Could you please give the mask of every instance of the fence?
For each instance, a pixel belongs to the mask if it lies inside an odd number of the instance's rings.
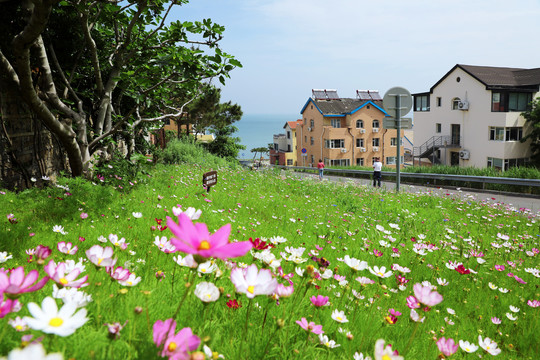
[[[540,194],[540,179],[529,179],[482,176],[459,175],[420,173],[414,173],[400,172],[400,180],[404,180],[410,183],[428,185],[435,185],[458,186],[473,188],[480,188],[484,190],[494,190],[530,194]],[[335,169],[330,168],[324,168],[325,173],[348,177],[361,178],[370,178],[374,172],[367,170]],[[316,173],[319,169],[312,167],[298,167],[273,165],[273,167],[284,169]],[[382,176],[386,178],[394,178],[398,175],[394,172],[382,172]]]

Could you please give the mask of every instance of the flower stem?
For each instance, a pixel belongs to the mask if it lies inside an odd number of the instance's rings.
[[[239,355],[241,356],[243,353],[243,347],[245,342],[249,341],[248,339],[247,332],[249,317],[250,312],[252,303],[252,299],[250,299],[248,305],[246,313],[246,318],[244,328],[244,334],[246,341],[241,341],[240,351]]]
[[[411,344],[415,337],[415,335],[420,325],[420,321],[416,322],[416,325],[410,338],[407,345],[404,350],[403,353],[404,354],[406,354]]]

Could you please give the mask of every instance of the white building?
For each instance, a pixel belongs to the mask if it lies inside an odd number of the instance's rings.
[[[519,141],[527,131],[524,118],[521,113],[526,110],[533,99],[539,96],[540,68],[525,69],[464,65],[457,64],[426,92],[414,94],[414,159],[432,163],[470,167],[492,167],[503,170],[526,163],[530,156],[530,142],[523,143]]]

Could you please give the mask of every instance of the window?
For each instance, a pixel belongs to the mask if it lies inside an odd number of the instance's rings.
[[[279,150],[279,145],[276,143],[274,143],[274,150],[277,151]]]
[[[373,138],[372,141],[372,146],[377,147],[379,146],[380,140],[379,138]]]
[[[389,156],[391,157],[386,157],[386,164],[389,165],[396,165],[396,157],[394,156]],[[402,156],[400,156],[400,164],[403,164],[404,160],[404,157]]]
[[[313,130],[314,126],[314,121],[312,118],[310,121],[310,126]]]
[[[289,143],[287,146],[287,152],[291,152],[291,146]]]
[[[314,138],[312,137],[310,137],[310,145],[314,145]]]
[[[356,161],[356,165],[359,166],[364,166],[364,158],[357,158]]]
[[[372,125],[373,128],[379,128],[380,126],[379,120],[373,120]]]
[[[441,97],[437,97],[436,99],[437,107],[441,107],[442,101]]]
[[[356,147],[360,147],[358,148],[364,147],[364,139],[362,138],[358,139],[356,139]]]
[[[436,126],[436,133],[441,133],[442,129],[442,127],[441,123],[437,123],[435,124]]]
[[[331,126],[335,128],[341,128],[341,119],[331,119]]]
[[[523,166],[527,164],[529,160],[528,158],[516,158],[514,159],[505,159],[504,162],[504,169],[507,170],[512,167],[514,167]]]
[[[490,127],[489,130],[489,140],[500,141],[504,141],[504,127]]]
[[[454,110],[459,110],[459,104],[461,101],[461,99],[456,97],[452,101],[451,109]]]
[[[418,95],[414,97],[414,111],[429,111],[430,109],[430,104],[429,95],[425,94],[427,95]]]
[[[496,158],[488,157],[487,162],[487,167],[490,168],[494,168],[498,170],[503,170],[503,160],[499,158]]]
[[[344,143],[344,139],[326,139],[325,142],[325,148],[335,149],[336,148],[343,148],[345,147]]]
[[[305,136],[304,141],[306,144],[307,142],[307,136]]]
[[[518,141],[522,139],[522,134],[523,130],[522,127],[509,127],[505,129],[505,141]]]
[[[396,147],[397,143],[397,137],[395,137],[390,139],[390,146]],[[402,146],[403,145],[402,140],[400,137],[400,146]]]
[[[291,159],[287,159],[287,164],[288,166],[292,166],[293,164],[293,160]]]
[[[350,166],[350,159],[330,159],[329,161],[331,166]]]
[[[363,120],[357,120],[356,123],[356,128],[364,128],[364,124]]]
[[[492,112],[524,111],[528,110],[529,104],[532,100],[532,93],[505,92],[492,92]]]
[[[166,119],[164,122],[165,125],[170,125],[170,119]]]
[[[290,139],[291,137],[291,132],[289,131],[287,131],[287,139]]]
[[[314,155],[311,155],[311,162],[313,165],[314,161]]]

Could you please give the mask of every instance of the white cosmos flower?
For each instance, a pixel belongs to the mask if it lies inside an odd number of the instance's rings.
[[[207,358],[210,359],[215,360],[220,359],[224,359],[224,357],[223,355],[218,353],[219,352],[214,352],[206,345],[203,346],[203,351]]]
[[[371,273],[381,278],[386,278],[391,276],[392,275],[392,271],[386,271],[386,269],[384,266],[380,267],[374,266],[373,268],[371,267],[368,268]]]
[[[304,268],[296,267],[295,266],[295,270],[296,274],[300,276],[301,277],[303,277],[305,270]]]
[[[498,288],[497,286],[490,282],[488,284],[489,288],[493,290],[497,290]]]
[[[3,263],[12,258],[12,255],[8,255],[8,253],[6,252],[0,252],[0,263]]]
[[[125,286],[134,286],[138,284],[141,280],[141,277],[137,277],[134,273],[131,273],[128,279],[124,281],[118,281],[119,284]]]
[[[470,343],[467,341],[459,340],[459,345],[462,350],[468,353],[472,353],[476,351],[479,347],[477,345]]]
[[[253,298],[258,295],[270,295],[274,293],[278,284],[277,280],[273,277],[270,270],[264,269],[259,270],[255,264],[251,264],[247,268],[243,269],[238,267],[231,270],[230,278],[235,286],[237,292],[245,294],[248,298]]]
[[[68,233],[64,230],[63,226],[59,225],[54,225],[53,228],[53,232],[63,234],[61,235],[65,235]]]
[[[398,230],[400,230],[400,228],[398,224],[389,223],[388,225],[392,228]]]
[[[75,313],[77,306],[74,302],[67,302],[59,311],[55,300],[51,297],[47,297],[43,299],[41,308],[35,303],[28,303],[28,310],[33,317],[24,317],[23,320],[27,323],[29,327],[35,330],[39,330],[45,333],[58,335],[64,337],[72,334],[89,320],[86,316],[87,311],[84,308]]]
[[[104,267],[115,266],[117,259],[112,259],[113,251],[112,247],[106,247],[104,248],[98,245],[95,245],[86,251],[86,254],[89,260],[94,264],[98,266]]]
[[[324,345],[329,348],[335,348],[340,346],[340,344],[335,344],[337,343],[333,340],[329,340],[327,336],[323,334],[319,334],[319,339],[321,344]]]
[[[320,274],[321,278],[325,279],[329,279],[333,277],[333,273],[332,270],[328,269],[327,269],[323,272],[325,273]]]
[[[184,257],[183,257],[179,255],[175,257],[173,257],[173,259],[178,265],[190,268],[196,268],[199,266],[198,265],[194,259],[192,254],[189,254]]]
[[[425,318],[426,317],[420,317],[420,315],[414,310],[416,309],[411,309],[410,314],[411,319],[416,322],[424,322]]]
[[[358,259],[349,257],[349,255],[345,255],[344,259],[343,260],[345,264],[349,266],[352,270],[359,271],[364,270],[368,268],[368,263],[365,261],[361,261]]]
[[[517,320],[517,317],[513,316],[514,315],[510,313],[506,313],[506,317],[510,320],[513,321]]]
[[[53,285],[53,290],[52,295],[54,298],[61,299],[65,305],[65,303],[72,302],[76,304],[77,308],[83,307],[92,301],[91,295],[84,293],[86,292],[81,291],[76,288],[63,288],[59,289],[54,283]]]
[[[197,271],[204,274],[210,274],[217,270],[217,264],[212,261],[207,261],[198,265]]]
[[[490,338],[485,338],[483,341],[481,335],[479,335],[478,338],[479,345],[485,350],[492,355],[497,355],[502,351],[498,347],[497,343],[493,342]]]
[[[333,311],[331,315],[332,319],[340,323],[344,323],[348,322],[348,320],[344,312],[345,311],[338,311],[337,309]]]
[[[437,283],[441,286],[447,286],[449,284],[447,280],[446,279],[438,278],[437,279]]]
[[[514,306],[510,305],[509,307],[512,312],[517,313],[520,311],[520,308],[518,308]]]
[[[32,343],[27,346],[23,348],[17,348],[12,350],[8,355],[7,360],[25,360],[29,359],[36,360],[63,360],[63,355],[60,353],[53,353],[47,354],[42,344],[40,343]],[[6,359],[5,357],[1,359]]]
[[[202,214],[202,210],[198,210],[192,207],[188,207],[184,212],[180,207],[173,207],[172,210],[174,215],[178,217],[182,213],[183,213],[189,217],[192,221],[194,220],[198,220]]]
[[[220,295],[219,289],[211,282],[202,282],[197,284],[195,288],[194,293],[200,300],[206,303],[215,301],[219,299]]]
[[[287,240],[286,238],[278,236],[274,236],[276,237],[272,237],[269,239],[270,243],[274,244],[274,245],[286,242]]]
[[[142,213],[140,212],[132,212],[133,217],[136,218],[140,218],[142,217]]]
[[[499,291],[502,293],[507,293],[509,290],[505,288],[499,288]]]

